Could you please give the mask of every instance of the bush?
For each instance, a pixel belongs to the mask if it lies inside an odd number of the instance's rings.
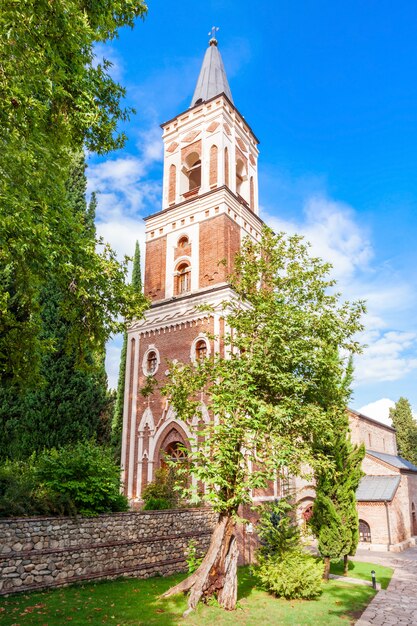
[[[300,545],[300,531],[296,519],[294,506],[287,498],[282,498],[271,503],[262,504],[260,519],[256,529],[260,542],[259,554],[267,556],[274,555],[280,555],[289,550],[293,550]]]
[[[0,517],[40,515],[79,515],[91,516],[103,513],[128,510],[127,499],[120,492],[120,469],[112,459],[111,452],[92,443],[86,442],[62,448],[58,450],[54,449],[45,452],[24,462],[5,462],[0,468]]]
[[[172,507],[171,501],[165,498],[148,497],[142,510],[162,510],[171,509]]]
[[[49,498],[53,514],[78,514],[86,516],[93,516],[97,514],[128,510],[128,499],[120,493],[120,468],[113,462],[111,451],[100,447],[91,442],[82,442],[72,446],[68,446],[58,450],[54,449],[45,452],[39,456],[36,473],[40,488],[44,493],[44,497]]]
[[[179,498],[178,492],[175,489],[176,478],[174,468],[161,468],[157,470],[156,469],[154,481],[148,484],[142,493],[142,497],[144,501],[144,510],[156,510],[174,508],[178,506]]]
[[[260,556],[258,565],[255,570],[255,574],[263,588],[278,597],[289,599],[313,599],[318,597],[322,592],[322,581],[324,565],[308,553],[303,552],[301,548],[297,548],[285,552],[280,555],[276,554],[268,556]]]

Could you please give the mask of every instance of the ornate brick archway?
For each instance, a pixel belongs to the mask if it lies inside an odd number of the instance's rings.
[[[186,434],[181,426],[175,422],[171,422],[161,434],[155,448],[154,459],[154,470],[164,466],[164,459],[167,456],[172,459],[179,459],[187,457],[182,448],[184,445],[190,451],[190,443]]]

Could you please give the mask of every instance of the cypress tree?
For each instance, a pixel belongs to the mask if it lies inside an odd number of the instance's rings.
[[[41,294],[42,338],[48,340],[51,346],[51,351],[43,356],[41,366],[42,384],[33,389],[20,390],[3,388],[0,392],[0,419],[1,431],[0,458],[11,458],[20,459],[45,448],[57,447],[92,438],[105,442],[109,440],[109,398],[107,392],[107,379],[104,367],[104,348],[94,353],[85,351],[83,355],[83,370],[77,364],[77,360],[69,348],[67,339],[71,332],[71,323],[64,319],[61,313],[63,294],[52,272]],[[71,177],[67,185],[67,199],[80,224],[84,225],[86,244],[91,244],[95,239],[94,217],[95,209],[95,196],[87,209],[85,200],[86,182],[84,156],[74,157]]]
[[[127,333],[125,332],[123,336],[123,342],[121,352],[119,373],[117,389],[117,395],[114,410],[112,425],[111,440],[114,451],[115,458],[120,462],[121,450],[121,443],[123,423],[123,413],[125,385],[127,347]],[[134,290],[138,293],[142,292],[142,282],[140,262],[140,249],[139,242],[136,241],[133,263],[132,277],[131,284]]]
[[[325,562],[324,578],[328,578],[331,560],[343,558],[346,575],[348,567],[348,556],[355,554],[359,538],[358,517],[356,506],[356,491],[363,473],[361,466],[365,453],[364,445],[353,445],[350,439],[348,416],[346,410],[340,410],[335,414],[332,436],[324,442],[316,442],[316,452],[325,456],[329,462],[329,466],[316,472],[316,497],[313,507],[313,513],[310,523],[319,543],[318,548]]]
[[[409,402],[405,397],[400,397],[394,408],[390,408],[390,417],[392,420],[392,426],[396,429],[398,453],[407,460],[417,465],[417,423],[413,417],[411,407]]]

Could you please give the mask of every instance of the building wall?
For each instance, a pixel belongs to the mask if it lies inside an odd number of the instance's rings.
[[[387,426],[375,422],[359,416],[353,413],[349,413],[351,433],[351,438],[354,443],[363,443],[367,449],[394,455],[397,455],[396,437],[395,430]]]
[[[134,512],[100,516],[96,518],[37,518],[5,519],[0,521],[0,595],[51,587],[56,587],[79,581],[98,579],[112,579],[121,576],[135,576],[141,579],[160,574],[165,575],[186,570],[185,553],[191,539],[195,541],[199,554],[207,550],[217,517],[211,509],[199,508],[195,509],[146,512]]]

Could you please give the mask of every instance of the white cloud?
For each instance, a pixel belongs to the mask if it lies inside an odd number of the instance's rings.
[[[402,331],[389,331],[385,332],[371,331],[365,332],[364,339],[368,341],[368,346],[362,355],[356,359],[355,376],[357,386],[375,382],[394,381],[400,379],[412,371],[417,369],[417,336],[415,333]]]
[[[355,214],[352,208],[343,203],[332,200],[324,196],[315,195],[306,199],[303,209],[303,222],[295,222],[283,221],[273,216],[265,216],[265,220],[276,231],[282,231],[301,234],[312,244],[312,252],[333,265],[332,276],[341,281],[348,281],[355,272],[367,268],[373,254],[371,245],[367,232],[357,224]]]
[[[374,402],[368,404],[360,408],[359,412],[382,423],[387,425],[392,426],[392,421],[389,416],[389,409],[394,407],[396,403],[392,400],[387,398],[382,398]]]

